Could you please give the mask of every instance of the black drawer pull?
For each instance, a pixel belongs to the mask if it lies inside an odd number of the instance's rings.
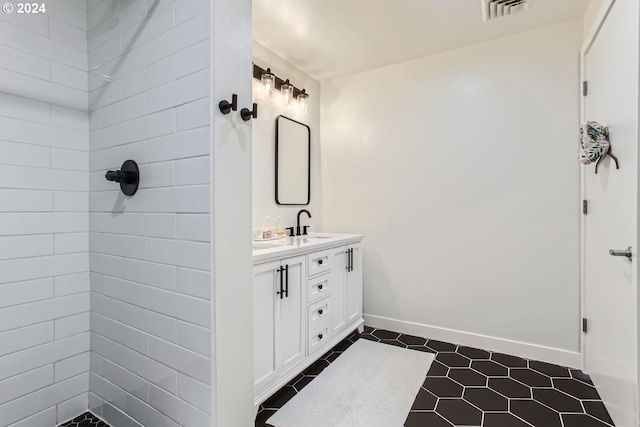
[[[323,334],[319,334],[318,337],[320,341],[323,337]]]
[[[322,265],[323,264],[323,260],[321,259],[319,259],[318,262],[319,265]]]
[[[321,315],[323,314],[323,310],[321,308],[319,311],[318,309],[318,314]]]
[[[323,289],[323,285],[321,283],[319,286],[318,284],[318,289],[321,290]]]

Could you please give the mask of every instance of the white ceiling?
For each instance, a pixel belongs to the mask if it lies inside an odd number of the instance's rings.
[[[482,21],[481,0],[253,0],[253,38],[291,63],[320,81],[405,61],[573,19],[582,18],[590,0],[530,0],[531,6],[528,11],[488,22]]]

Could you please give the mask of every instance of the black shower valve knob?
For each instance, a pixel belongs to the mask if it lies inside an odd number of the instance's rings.
[[[136,179],[135,173],[118,170],[114,171],[110,170],[106,172],[105,176],[108,181],[114,181],[114,182],[130,184],[135,183]]]
[[[105,178],[109,181],[118,182],[123,193],[128,196],[133,196],[137,191],[139,184],[140,175],[138,166],[136,162],[132,160],[126,160],[123,164],[120,170],[110,170],[105,173]]]

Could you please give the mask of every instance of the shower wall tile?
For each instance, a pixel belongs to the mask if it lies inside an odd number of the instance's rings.
[[[56,424],[57,416],[57,411],[55,406],[54,406],[22,420],[12,425],[12,427],[50,427]]]
[[[89,403],[92,410],[111,424],[120,426],[203,427],[210,424],[211,360],[212,277],[210,155],[210,24],[209,1],[178,2],[173,0],[120,2],[110,6],[90,0],[88,4],[90,117],[89,185],[91,298],[91,381]],[[133,197],[123,197],[116,184],[104,180],[105,170],[119,168],[126,159],[136,160],[140,168],[140,188]]]
[[[86,13],[80,0],[74,4],[59,0],[46,2],[47,14],[32,15],[2,14],[0,18],[0,177],[3,187],[0,191],[0,356],[0,427],[51,427],[61,420],[86,410],[88,404],[89,298],[89,197],[89,133]]]
[[[175,56],[175,67],[176,77],[179,78],[193,73],[209,67],[209,62],[210,40],[205,40],[179,52]]]
[[[52,210],[53,205],[51,193],[50,191],[27,190],[5,189],[0,189],[0,212],[47,212]]]
[[[81,354],[65,359],[54,364],[55,370],[55,380],[60,381],[83,373],[89,371],[90,365],[90,352],[86,352]]]
[[[54,380],[54,366],[50,364],[43,367],[35,369],[0,382],[0,398],[4,401],[9,401],[33,392],[39,389],[52,384]]]
[[[88,406],[88,393],[84,393],[84,394],[77,396],[59,404],[58,406],[57,421],[58,424],[65,422],[73,418],[87,410]]]
[[[54,296],[54,278],[45,278],[36,280],[13,283],[4,285],[0,287],[0,308],[22,305],[28,303],[49,299]],[[2,241],[0,241],[0,245],[3,245]]]
[[[46,3],[47,9],[46,14],[29,15],[7,14],[0,15],[0,53],[3,59],[0,69],[0,88],[1,92],[47,103],[86,111],[87,107],[87,46],[86,21],[86,12],[59,0]],[[38,120],[33,118],[24,120]]]
[[[54,326],[52,322],[46,322],[38,324],[12,330],[4,333],[0,333],[0,356],[2,356],[52,341],[54,337]]]
[[[52,341],[39,347],[35,347],[13,353],[3,357],[0,361],[0,379],[6,379],[55,362],[84,352],[89,351],[89,333],[82,333],[70,337]],[[88,390],[79,390],[79,393]]]
[[[83,272],[87,271],[88,267],[88,261],[87,254],[83,253],[77,254],[68,254],[38,257],[39,258],[23,258],[12,260],[0,261],[0,271],[2,271],[0,278],[0,284],[11,283],[41,278],[52,277]]]
[[[87,192],[75,192],[53,191],[53,210],[59,212],[86,212],[89,204],[89,196]]]
[[[55,296],[61,296],[84,292],[88,292],[90,288],[89,284],[90,276],[88,272],[78,274],[59,276],[54,279],[54,290]]]
[[[55,338],[58,339],[67,337],[79,334],[83,332],[89,332],[90,328],[89,327],[90,317],[88,312],[84,312],[79,314],[74,315],[55,320]]]
[[[12,142],[2,141],[0,144],[0,162],[5,165],[33,166],[34,167],[49,167],[51,160],[51,149],[43,146],[28,145]]]
[[[148,142],[149,146],[148,159],[149,162],[155,162],[169,160],[174,160],[193,157],[210,155],[210,131],[209,127],[201,128],[184,132],[179,132],[173,135],[153,139]]]

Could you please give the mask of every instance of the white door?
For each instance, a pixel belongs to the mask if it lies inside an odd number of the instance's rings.
[[[306,302],[304,298],[303,286],[306,282],[305,257],[299,256],[281,261],[281,266],[284,294],[278,294],[276,301],[277,307],[276,359],[281,367],[281,372],[285,372],[305,356],[305,334]],[[278,276],[278,289],[280,279]]]
[[[637,1],[618,0],[614,4],[595,40],[583,57],[584,74],[589,86],[583,109],[582,119],[598,121],[609,128],[613,154],[619,159],[619,171],[610,157],[603,160],[596,175],[593,165],[584,166],[584,191],[589,204],[588,214],[584,218],[584,243],[585,315],[588,320],[588,331],[585,335],[585,369],[590,374],[616,425],[620,427],[636,427],[638,399],[637,350],[637,269],[638,173],[638,25],[639,13]],[[625,249],[629,246],[633,247],[633,260],[611,256],[608,249]]]

